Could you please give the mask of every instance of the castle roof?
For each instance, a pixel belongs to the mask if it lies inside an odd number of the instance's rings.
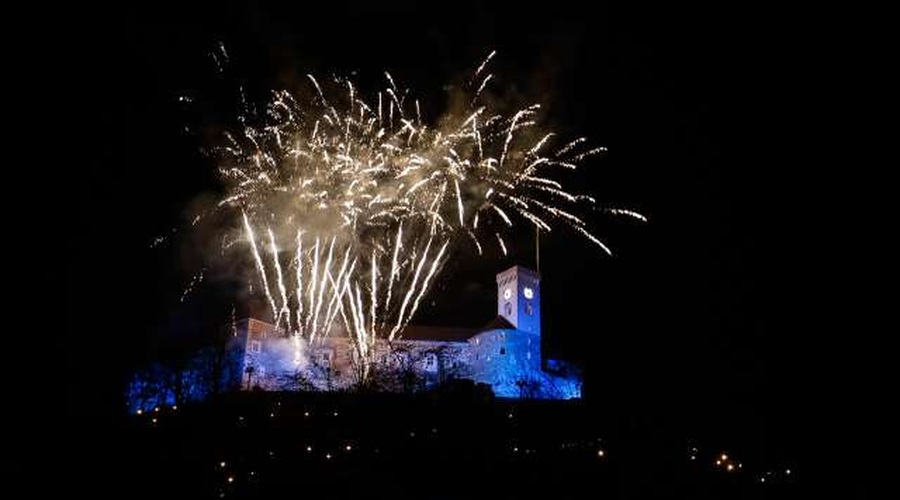
[[[452,327],[413,325],[409,325],[404,328],[399,338],[403,340],[424,341],[465,342],[480,331],[474,328]]]
[[[477,333],[493,330],[508,329],[516,329],[516,327],[511,323],[503,316],[498,315],[488,323],[479,329]]]
[[[480,328],[449,327],[416,325],[408,325],[403,331],[400,338],[404,340],[421,341],[464,342],[480,333],[493,330],[508,329],[516,329],[516,327],[503,317],[499,315]]]

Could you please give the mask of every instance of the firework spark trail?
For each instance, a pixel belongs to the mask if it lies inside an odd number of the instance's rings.
[[[601,241],[592,234],[586,230],[582,227],[578,226],[574,226],[574,229],[590,240],[592,242],[601,247],[608,255],[612,256],[612,251]]]
[[[500,215],[503,220],[507,225],[508,226],[513,226],[512,222],[506,213],[498,206],[494,204],[489,205],[494,211]]]
[[[508,255],[507,248],[503,239],[499,233],[495,233],[495,235],[497,239],[502,250],[504,256]]]
[[[388,276],[388,287],[384,306],[382,310],[387,311],[390,305],[392,296],[393,285],[398,272],[398,253],[401,247],[401,242],[403,230],[402,223],[398,228],[395,241],[390,272]]]
[[[355,287],[356,292],[355,296],[360,325],[360,338],[364,346],[368,345],[367,339],[371,337],[369,332],[366,331],[365,324],[364,307],[362,301],[361,289],[358,282]],[[365,357],[365,346],[362,353]]]
[[[640,213],[625,209],[621,209],[609,208],[607,211],[613,214],[620,215],[626,215],[637,219],[643,222],[647,222],[647,218]]]
[[[472,230],[467,230],[466,234],[468,235],[475,245],[479,256],[483,255],[483,252],[481,244],[474,232],[470,231]]]
[[[338,285],[342,280],[346,281],[349,276],[345,277],[350,251],[349,246],[345,251],[341,266],[336,279],[330,269],[326,269],[326,273],[323,277],[323,283],[327,283],[331,285],[331,296],[325,310],[323,326],[321,329],[315,329],[313,333],[318,333],[323,336],[327,335],[331,329],[332,323],[337,313],[334,307],[340,307],[342,297],[343,289]],[[350,268],[350,274],[355,266],[355,259]]]
[[[201,271],[193,276],[188,284],[183,291],[182,296],[181,294],[180,302],[184,302],[185,298],[192,292],[195,287],[201,283],[204,277],[204,273],[205,269],[201,269]]]
[[[350,279],[356,266],[356,259],[350,265],[349,270],[343,275],[345,268],[343,264],[341,273],[336,281],[330,278],[333,292],[332,301],[329,305],[329,308],[333,308],[331,315],[327,318],[326,333],[330,330],[332,323],[339,312],[342,316],[345,328],[349,331],[346,320],[344,308],[342,300],[349,284]],[[344,285],[340,286],[341,279],[343,279]]]
[[[475,93],[475,95],[472,101],[473,104],[480,96],[482,92],[489,82],[493,76],[494,75],[489,75],[484,78],[484,79],[478,89]]]
[[[266,277],[265,268],[256,245],[254,233],[247,217],[246,213],[242,213],[247,238],[251,245],[252,253],[263,284],[263,288],[272,308],[273,314],[277,311],[276,305],[269,288],[268,281]]]
[[[436,257],[433,259],[431,267],[423,282],[418,295],[415,300],[407,318],[400,328],[404,328],[409,321],[409,319],[413,317],[418,309],[419,302],[427,290],[429,282],[442,262],[443,255],[449,243],[449,240],[443,244]]]
[[[454,180],[455,189],[458,205],[458,211],[460,227],[464,225],[464,208],[462,198],[458,181]]]
[[[404,297],[398,317],[397,324],[392,329],[388,339],[393,340],[395,336],[400,329],[402,324],[404,324],[404,315],[411,296],[415,290],[420,275],[423,267],[426,261],[427,255],[434,237],[433,234],[428,240],[424,250],[417,266],[412,282],[409,287],[407,293]]]
[[[352,333],[350,336],[355,339],[355,343],[361,351],[363,351],[364,339],[365,336],[363,331],[363,327],[360,320],[360,312],[357,308],[357,304],[353,294],[353,291],[349,285],[346,288],[345,292],[349,297],[348,303],[353,321],[353,328],[348,333]],[[359,289],[358,286],[354,288],[358,293]]]
[[[370,305],[370,317],[371,322],[370,331],[374,334],[376,330],[375,328],[376,322],[376,310],[378,301],[377,298],[377,278],[376,255],[374,247],[372,251],[371,264]]]
[[[531,113],[530,108],[519,111],[513,116],[505,138],[503,148],[500,159],[499,164],[502,169],[505,159],[507,155],[509,146],[512,141],[520,119],[527,116]]]
[[[313,253],[313,260],[312,275],[308,289],[309,308],[310,313],[315,310],[314,297],[315,299],[314,293],[317,281],[318,274],[319,254],[320,239],[317,235]]]
[[[315,310],[313,314],[313,331],[317,331],[319,314],[326,284],[326,280],[322,278],[319,288],[318,296],[316,303]],[[324,273],[328,273],[331,265],[336,238],[332,237],[331,243],[329,247],[328,253],[324,270]]]
[[[496,54],[496,49],[489,54],[479,66],[476,70],[473,76],[473,79],[478,77],[483,70],[490,61]]]
[[[302,231],[298,229],[296,239],[297,248],[296,251],[295,264],[297,283],[295,295],[297,299],[297,309],[296,313],[297,317],[297,326],[298,330],[296,336],[302,336],[304,331],[303,314],[303,303],[304,303],[302,295],[303,285],[303,256]]]
[[[279,258],[278,251],[274,234],[271,228],[267,228],[270,239],[270,246],[273,258],[277,281],[282,301],[282,306],[276,317],[275,327],[278,328],[283,315],[286,319],[286,326],[288,331],[292,330],[290,322],[290,313],[288,305],[287,293]]]

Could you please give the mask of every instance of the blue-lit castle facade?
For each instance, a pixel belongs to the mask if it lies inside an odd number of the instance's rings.
[[[349,338],[337,326],[332,334],[311,344],[286,336],[284,332],[266,322],[251,318],[235,322],[226,345],[200,352],[183,372],[175,376],[180,383],[172,390],[161,390],[157,383],[174,375],[147,370],[135,377],[129,389],[130,405],[133,411],[179,400],[201,399],[210,393],[243,390],[308,390],[317,391],[350,390],[360,387],[363,380],[374,389],[399,392],[427,390],[454,379],[464,379],[488,386],[498,398],[570,399],[581,397],[581,376],[577,369],[565,362],[543,358],[541,346],[540,274],[518,265],[497,274],[497,316],[481,329],[408,326],[400,338],[390,342],[384,339],[377,340],[373,360],[364,378]],[[176,398],[175,390],[183,391]]]

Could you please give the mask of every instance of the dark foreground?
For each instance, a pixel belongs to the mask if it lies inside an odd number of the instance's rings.
[[[314,395],[260,393],[233,395],[199,405],[160,409],[142,415],[125,417],[117,429],[91,443],[92,435],[81,435],[69,462],[80,486],[99,494],[109,489],[125,498],[301,498],[305,497],[423,499],[460,498],[584,498],[795,498],[802,476],[793,463],[772,463],[749,444],[716,442],[708,437],[683,435],[683,430],[639,421],[611,421],[601,412],[578,403],[548,402],[503,403],[471,394],[420,395],[415,397]]]

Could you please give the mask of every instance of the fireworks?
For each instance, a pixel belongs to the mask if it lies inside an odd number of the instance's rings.
[[[504,237],[525,223],[545,232],[566,224],[608,253],[608,247],[590,231],[576,209],[593,205],[591,197],[568,192],[552,176],[555,170],[575,169],[584,158],[604,152],[605,148],[587,148],[584,137],[557,146],[554,133],[538,133],[536,122],[540,104],[529,105],[507,117],[481,102],[481,95],[493,75],[484,72],[492,52],[476,71],[468,86],[468,109],[447,114],[436,126],[423,122],[419,101],[397,86],[390,74],[385,73],[387,86],[366,101],[349,79],[333,78],[325,90],[313,76],[307,76],[313,91],[308,99],[283,91],[275,92],[263,118],[241,117],[243,131],[225,134],[225,144],[218,148],[221,175],[228,189],[219,207],[232,207],[241,212],[243,232],[276,324],[294,335],[312,340],[330,334],[337,318],[362,360],[371,355],[377,337],[392,339],[402,333],[446,259],[451,243],[471,242],[481,255],[486,244],[494,245],[505,255],[509,252]],[[611,208],[608,212],[643,219],[639,213]]]

